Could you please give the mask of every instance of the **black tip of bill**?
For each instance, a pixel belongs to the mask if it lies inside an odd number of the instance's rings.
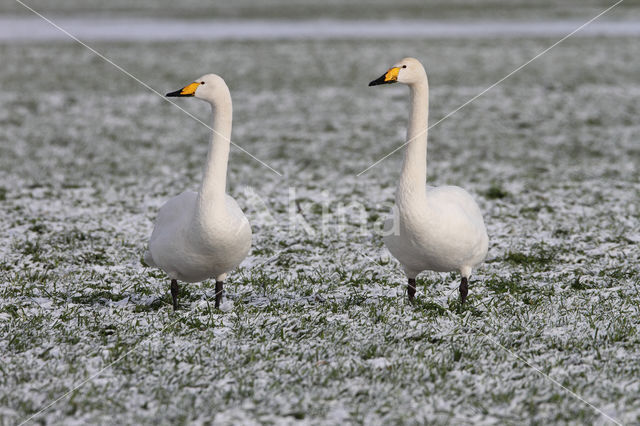
[[[394,82],[393,80],[387,81],[385,81],[386,75],[385,73],[384,75],[383,75],[377,79],[372,81],[367,85],[369,86],[373,86],[385,84],[389,84]]]
[[[181,93],[183,89],[180,89],[173,92],[168,93],[164,96],[169,97],[191,97],[194,95],[192,94],[183,94]]]

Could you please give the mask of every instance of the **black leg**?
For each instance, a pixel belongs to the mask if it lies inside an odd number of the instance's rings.
[[[408,288],[407,286],[408,293],[408,298],[411,303],[412,301],[413,303],[416,290],[416,284],[415,279],[408,278]]]
[[[171,285],[171,292],[172,300],[174,311],[178,310],[178,303],[177,299],[179,294],[179,288],[177,280],[173,279],[172,278]]]
[[[468,291],[468,280],[466,277],[462,277],[460,286],[459,287],[460,296],[461,300],[461,304],[464,304],[467,297]]]
[[[223,287],[224,281],[216,281],[215,292],[216,290],[215,299],[215,308],[218,309],[220,305],[221,299],[222,301]]]

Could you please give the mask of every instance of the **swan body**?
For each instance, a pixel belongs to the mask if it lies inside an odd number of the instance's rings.
[[[370,85],[386,84],[400,82],[409,85],[411,94],[411,112],[402,171],[396,193],[395,205],[391,217],[385,223],[383,241],[390,252],[402,265],[409,281],[408,292],[411,301],[415,293],[415,278],[421,271],[430,270],[440,272],[460,271],[462,278],[460,292],[462,303],[466,300],[468,280],[474,267],[485,259],[488,247],[488,237],[481,211],[469,193],[457,186],[426,187],[427,165],[428,83],[426,72],[421,63],[413,58],[405,58],[395,65],[380,78],[371,82]]]
[[[192,283],[214,278],[219,281],[224,281],[227,272],[236,268],[247,255],[251,246],[251,229],[248,221],[232,196],[226,195],[225,204],[230,216],[221,218],[213,218],[204,224],[192,220],[196,215],[196,207],[198,200],[198,193],[191,191],[186,191],[171,199],[160,209],[154,230],[151,236],[145,260],[150,266],[156,266],[164,270],[171,279]]]
[[[145,263],[162,269],[172,281],[171,289],[174,307],[177,308],[178,281],[194,283],[211,278],[216,278],[216,307],[219,307],[222,294],[222,285],[228,272],[236,268],[250,251],[252,234],[250,224],[235,200],[225,192],[227,166],[230,144],[232,109],[230,93],[223,79],[209,73],[182,89],[167,95],[184,97],[191,96],[205,100],[211,104],[213,115],[213,132],[203,179],[199,192],[186,191],[170,200],[162,206],[149,242],[149,248],[145,255]]]
[[[482,261],[486,255],[488,239],[480,211],[476,203],[464,189],[456,186],[443,186],[426,188],[427,203],[438,207],[429,209],[419,205],[409,207],[400,212],[399,217],[388,219],[385,224],[386,233],[383,239],[386,246],[392,254],[403,266],[408,278],[415,278],[421,271],[430,270],[440,272],[460,271],[462,275],[468,278],[473,267]],[[394,224],[397,219],[399,233],[393,233]]]

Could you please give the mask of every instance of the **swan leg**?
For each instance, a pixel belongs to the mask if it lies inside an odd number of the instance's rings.
[[[216,280],[215,292],[215,308],[217,309],[219,308],[223,293],[223,287],[224,281],[220,281]]]
[[[411,303],[412,301],[413,303],[416,290],[416,284],[415,279],[409,277],[408,282],[407,290],[408,292],[408,298]]]
[[[179,291],[179,286],[177,280],[173,279],[171,281],[171,285],[170,289],[171,289],[172,302],[174,310],[174,311],[178,310],[178,300],[177,302]]]
[[[464,304],[467,297],[468,291],[468,278],[463,276],[461,280],[461,285],[460,283],[459,290],[460,294],[461,304]]]

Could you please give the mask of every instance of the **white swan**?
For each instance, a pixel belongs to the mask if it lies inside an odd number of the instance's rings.
[[[214,74],[208,74],[181,89],[166,95],[172,97],[195,97],[206,101],[211,105],[213,117],[213,132],[201,186],[198,192],[186,191],[170,200],[162,206],[149,242],[149,249],[145,255],[145,262],[166,272],[171,280],[171,293],[174,310],[178,308],[178,280],[186,282],[199,282],[209,278],[216,278],[216,290],[215,307],[219,309],[226,273],[237,267],[250,251],[252,234],[250,224],[234,199],[225,192],[232,121],[232,104],[229,89],[222,78]]]
[[[473,268],[485,259],[488,246],[488,238],[481,211],[471,196],[462,188],[454,186],[426,187],[427,167],[426,161],[427,153],[428,100],[429,92],[427,76],[421,63],[413,58],[405,58],[388,70],[383,76],[369,83],[369,86],[399,82],[409,86],[411,95],[411,108],[406,147],[400,180],[396,192],[396,204],[391,218],[385,222],[384,243],[392,254],[401,263],[408,278],[408,298],[413,301],[415,293],[415,278],[421,271],[428,270],[441,272],[460,271],[462,277],[459,289],[462,304],[466,300],[468,289],[468,280]]]

